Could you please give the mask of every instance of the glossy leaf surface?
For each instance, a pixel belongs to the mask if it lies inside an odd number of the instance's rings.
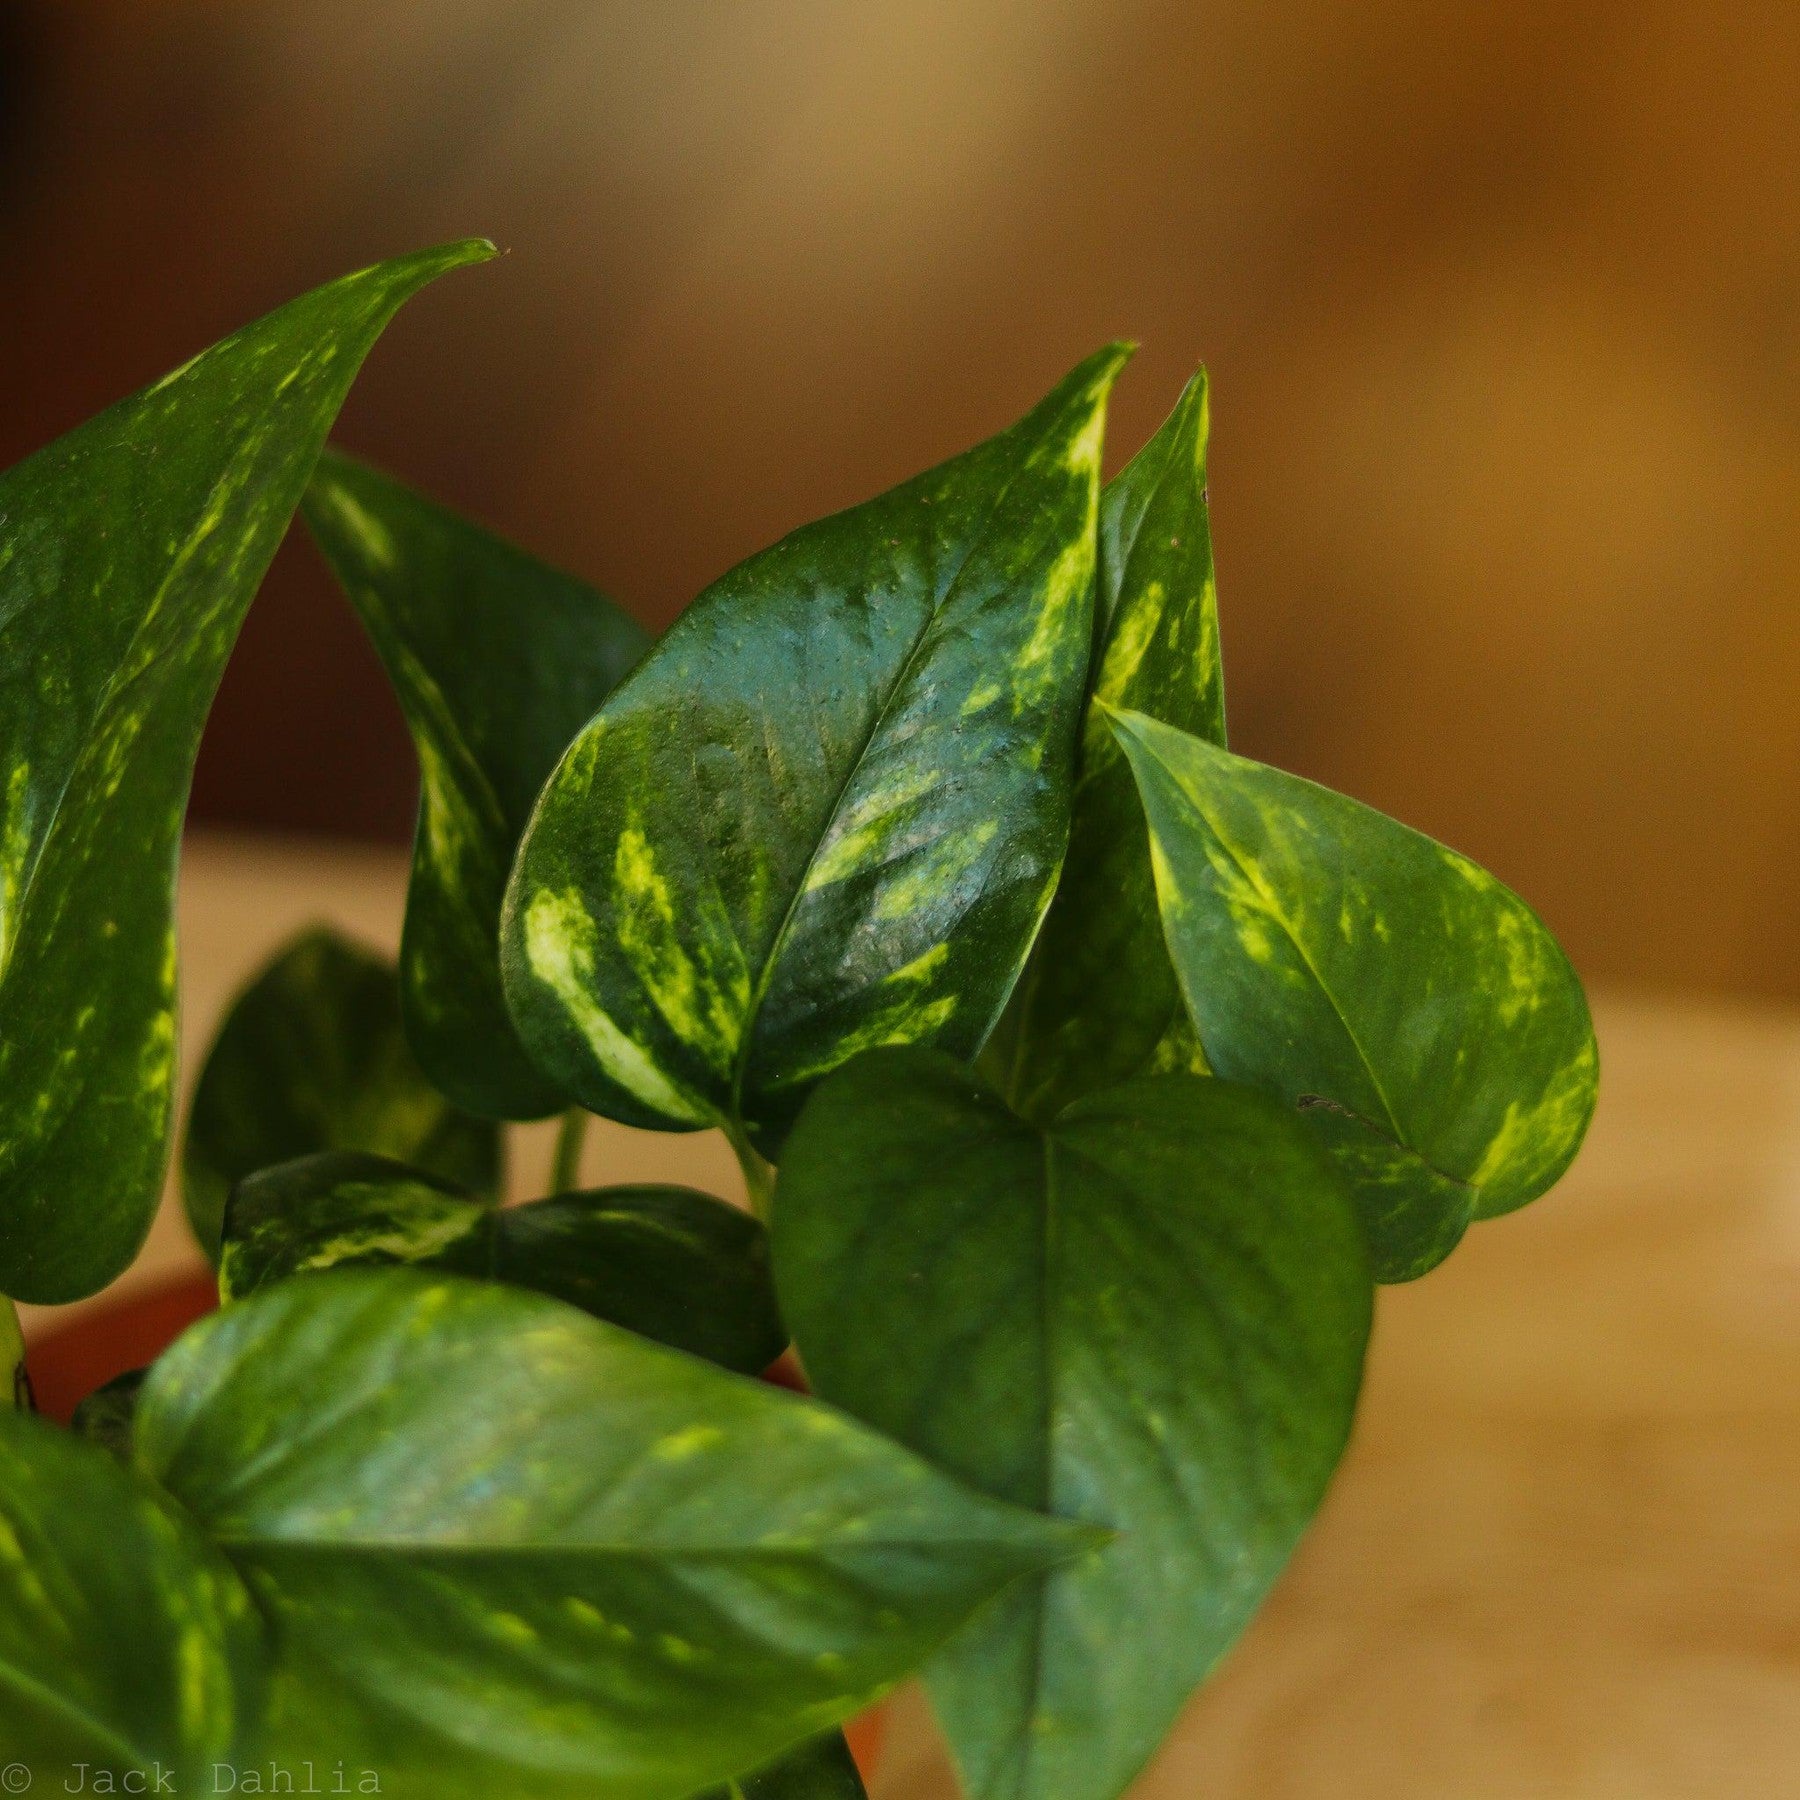
[[[947,1057],[913,1050],[874,1053],[820,1087],[790,1137],[777,1192],[774,1251],[782,1306],[816,1391],[985,1491],[1034,1508],[1115,1527],[1117,1541],[1001,1598],[952,1643],[927,1672],[934,1701],[975,1800],[1112,1800],[1154,1751],[1187,1696],[1244,1627],[1312,1515],[1348,1436],[1370,1320],[1372,1291],[1365,1249],[1347,1188],[1308,1133],[1277,1103],[1237,1085],[1178,1074],[1148,1077],[1079,1100],[1046,1129],[1024,1121]]]
[[[151,1372],[136,1419],[137,1460],[187,1506],[251,1582],[281,1646],[262,1756],[276,1762],[331,1758],[379,1770],[388,1796],[609,1796],[613,1800],[681,1800],[841,1721],[898,1678],[992,1593],[1085,1544],[1082,1533],[971,1493],[893,1444],[815,1402],[716,1369],[531,1293],[490,1285],[365,1270],[285,1283],[195,1326]]]
[[[357,1150],[384,1155],[486,1195],[498,1187],[502,1151],[497,1126],[460,1111],[430,1084],[416,1062],[403,1030],[398,980],[391,964],[329,929],[305,931],[272,959],[235,1000],[204,1062],[189,1116],[183,1154],[184,1193],[189,1219],[204,1249],[216,1259],[225,1204],[234,1183],[255,1171],[321,1150]]]
[[[998,1041],[996,1074],[1009,1098],[1030,1116],[1050,1117],[1072,1098],[1142,1073],[1206,1069],[1163,942],[1142,809],[1129,767],[1108,723],[1105,704],[1132,708],[1223,745],[1225,722],[1214,572],[1206,488],[1208,385],[1204,373],[1194,377],[1165,425],[1103,492],[1100,514],[1099,552],[1102,649],[1083,731],[1069,851],[1063,878]]]
[[[200,730],[238,627],[302,492],[317,452],[362,359],[398,306],[435,275],[491,254],[491,246],[468,242],[382,265],[320,288],[223,342],[0,476],[0,1041],[0,1290],[31,1301],[66,1301],[99,1288],[131,1260],[152,1217],[167,1156],[175,1053],[173,887],[180,832]]]
[[[1470,1219],[1508,1211],[1539,1195],[1563,1173],[1577,1151],[1595,1105],[1598,1061],[1591,1020],[1580,984],[1559,946],[1521,899],[1468,859],[1355,801],[1134,714],[1119,714],[1116,727],[1144,798],[1167,942],[1207,1056],[1218,1075],[1257,1086],[1301,1110],[1354,1180],[1379,1277],[1394,1281],[1424,1273],[1454,1247]]]
[[[798,531],[729,573],[700,596],[570,748],[538,804],[509,890],[502,951],[509,1001],[532,1053],[556,1082],[592,1110],[638,1124],[685,1129],[742,1119],[765,1151],[774,1147],[810,1084],[857,1052],[879,1044],[924,1041],[971,1056],[984,1040],[1015,982],[1064,858],[1075,740],[1090,649],[1099,462],[1106,396],[1125,353],[1116,346],[1086,361],[1017,427],[876,500]]]
[[[421,767],[421,800],[399,962],[407,1032],[422,1065],[440,1088],[471,1111],[509,1118],[539,1117],[562,1105],[562,1096],[528,1061],[503,1003],[498,962],[500,905],[516,848],[536,796],[564,749],[650,643],[645,631],[597,592],[364,464],[327,450],[314,475],[302,512],[382,657],[407,718]]]
[[[787,1343],[773,1295],[766,1232],[751,1215],[700,1192],[673,1186],[622,1187],[567,1194],[500,1211],[460,1190],[383,1159],[354,1153],[324,1153],[262,1171],[239,1184],[229,1205],[220,1271],[223,1296],[235,1300],[292,1275],[341,1266],[407,1264],[508,1283],[558,1298],[591,1314],[742,1373],[758,1373],[777,1358]]]
[[[261,1703],[264,1634],[251,1597],[227,1562],[167,1500],[103,1449],[26,1414],[0,1411],[0,1762],[24,1767],[35,1787],[59,1793],[85,1763],[90,1789],[109,1773],[116,1791],[154,1791],[136,1784],[161,1765],[179,1792],[209,1792],[210,1765],[233,1755]]]

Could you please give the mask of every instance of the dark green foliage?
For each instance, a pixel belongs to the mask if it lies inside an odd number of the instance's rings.
[[[766,1232],[749,1214],[695,1190],[666,1186],[623,1187],[565,1194],[505,1210],[395,1162],[354,1152],[326,1152],[269,1168],[240,1182],[228,1207],[220,1268],[223,1297],[237,1299],[294,1274],[346,1266],[414,1266],[494,1280],[544,1293],[596,1316],[743,1373],[756,1374],[775,1360],[787,1343],[772,1289]]]
[[[929,1043],[974,1056],[1008,997],[1054,885],[1066,845],[1075,741],[1091,640],[1099,461],[1106,396],[1126,353],[1115,347],[1090,358],[1014,429],[876,500],[800,530],[720,579],[699,598],[570,748],[538,803],[509,892],[503,954],[509,996],[529,1048],[567,1091],[595,1111],[665,1129],[738,1124],[771,1149],[812,1082],[861,1051],[890,1043]]]
[[[1142,793],[1157,861],[1157,890],[1175,967],[1208,1060],[1219,1075],[1256,1084],[1299,1109],[1337,1156],[1358,1191],[1379,1276],[1392,1281],[1424,1273],[1452,1249],[1470,1220],[1512,1210],[1546,1190],[1572,1162],[1596,1105],[1598,1057],[1586,1000],[1567,958],[1525,903],[1468,859],[1345,797],[1245,759],[1139,713],[1118,713],[1114,724]]]
[[[493,254],[474,241],[380,265],[317,290],[213,348],[0,476],[0,1290],[22,1300],[65,1301],[96,1289],[125,1267],[141,1241],[156,1203],[168,1150],[175,1043],[174,868],[199,734],[233,640],[362,358],[403,301],[439,274]]]
[[[412,1044],[431,1079],[464,1107],[497,1117],[537,1117],[562,1105],[561,1093],[528,1063],[502,998],[498,960],[498,920],[508,872],[536,795],[568,743],[648,646],[648,635],[596,592],[358,462],[328,451],[314,476],[302,511],[380,652],[407,716],[421,763],[421,800],[400,962],[403,1007]]]
[[[134,1370],[120,1375],[93,1391],[77,1405],[71,1420],[71,1428],[79,1435],[122,1457],[128,1456],[132,1426],[146,1371]]]
[[[1207,380],[1201,373],[1157,435],[1103,491],[1099,535],[1099,653],[1084,723],[1070,846],[1064,875],[1017,995],[986,1060],[1003,1090],[1027,1113],[1047,1117],[1079,1094],[1144,1072],[1207,1070],[1163,943],[1141,803],[1104,708],[1131,706],[1223,745],[1224,699],[1206,482]]]
[[[323,929],[294,941],[240,994],[201,1069],[182,1162],[188,1211],[228,1303],[153,1365],[90,1396],[68,1434],[28,1417],[14,1308],[0,1299],[0,1761],[202,1793],[214,1762],[366,1768],[398,1800],[864,1800],[840,1724],[902,1677],[923,1672],[973,1800],[1115,1800],[1253,1614],[1317,1507],[1350,1432],[1376,1281],[1424,1273],[1469,1225],[1541,1194],[1572,1160],[1594,1105],[1597,1055],[1580,983],[1528,907],[1474,864],[1365,807],[1227,751],[1206,474],[1205,376],[1110,485],[1099,484],[1107,397],[1127,352],[1098,351],[1011,429],[882,496],[787,536],[711,584],[657,646],[597,593],[362,464],[319,448],[358,362],[397,305],[436,273],[488,253],[471,243],[372,269],[303,298],[0,477],[0,1296],[74,1299],[116,1275],[146,1229],[166,1159],[174,1041],[172,870],[197,735],[238,623],[303,491],[307,519],[386,664],[419,752],[421,805],[398,969]],[[668,1185],[609,1186],[503,1207],[501,1125],[573,1103],[552,1186],[570,1186],[586,1108],[635,1127],[728,1133],[764,1218]],[[757,1382],[792,1330],[819,1401]]]
[[[990,1607],[928,1672],[935,1703],[973,1793],[1109,1800],[1147,1760],[1186,1697],[1242,1629],[1316,1508],[1348,1434],[1371,1315],[1367,1257],[1348,1192],[1302,1125],[1278,1104],[1237,1085],[1173,1073],[1095,1092],[1041,1128],[1021,1118],[945,1056],[895,1049],[864,1057],[820,1087],[791,1136],[777,1194],[778,1291],[817,1391],[988,1492],[1031,1508],[1111,1525],[1118,1539]]]
[[[356,1150],[387,1156],[492,1197],[501,1176],[500,1134],[492,1122],[465,1114],[425,1079],[403,1032],[399,988],[393,965],[330,930],[315,927],[279,951],[234,1001],[204,1062],[188,1120],[182,1166],[188,1217],[202,1246],[216,1259],[226,1201],[235,1182],[267,1166],[323,1150]]]

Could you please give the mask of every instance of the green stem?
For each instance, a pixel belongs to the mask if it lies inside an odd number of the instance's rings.
[[[569,1109],[563,1116],[556,1141],[550,1180],[551,1194],[569,1193],[579,1186],[581,1156],[590,1116],[585,1109],[577,1106]]]
[[[752,1212],[766,1225],[771,1223],[775,1188],[775,1168],[755,1150],[741,1126],[734,1122],[723,1128],[742,1168]]]
[[[31,1392],[25,1369],[23,1339],[14,1303],[8,1297],[0,1296],[0,1408],[16,1407],[22,1410],[32,1410]]]

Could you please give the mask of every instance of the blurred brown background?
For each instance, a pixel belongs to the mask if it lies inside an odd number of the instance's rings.
[[[1115,405],[1114,463],[1155,424],[1198,359],[1215,377],[1213,485],[1235,744],[1361,796],[1473,853],[1527,892],[1599,980],[1800,996],[1800,5],[1598,0],[1435,6],[1407,0],[1186,0],[385,0],[295,5],[0,0],[0,461],[13,458],[306,285],[422,242],[482,231],[512,253],[423,297],[375,355],[340,435],[664,623],[707,578],[799,521],[871,493],[1008,422],[1096,341],[1127,333],[1145,345]],[[197,782],[207,819],[401,837],[410,825],[412,760],[376,667],[305,544],[288,545],[227,678]]]

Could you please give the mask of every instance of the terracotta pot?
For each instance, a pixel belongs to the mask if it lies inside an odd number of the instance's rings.
[[[81,1399],[117,1375],[148,1365],[188,1326],[218,1306],[217,1283],[207,1274],[156,1287],[97,1308],[78,1320],[39,1335],[27,1348],[27,1365],[39,1409],[46,1416],[66,1424]],[[850,1722],[845,1731],[853,1754],[866,1779],[873,1774],[885,1731],[885,1708],[877,1707]],[[792,1359],[784,1356],[764,1379],[803,1392],[805,1383]]]
[[[119,1375],[148,1365],[188,1326],[218,1305],[217,1286],[209,1274],[155,1287],[107,1303],[36,1337],[27,1347],[27,1365],[39,1410],[46,1416],[66,1424],[78,1403],[96,1388]]]

